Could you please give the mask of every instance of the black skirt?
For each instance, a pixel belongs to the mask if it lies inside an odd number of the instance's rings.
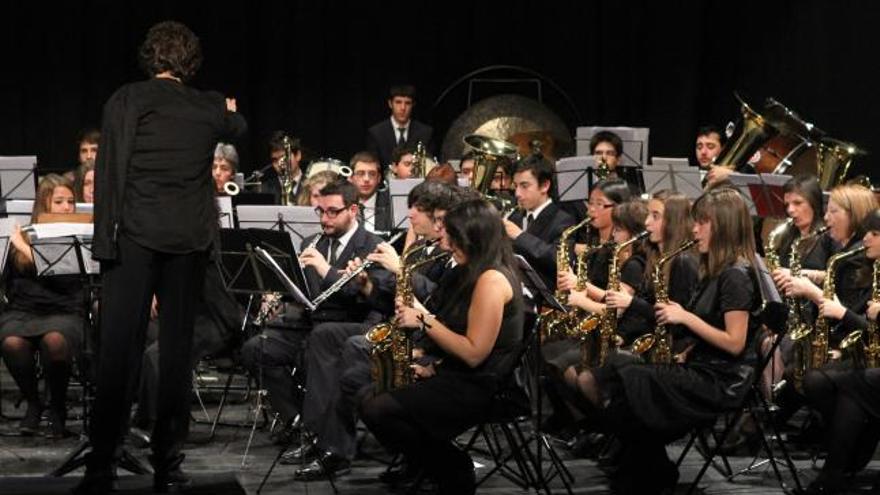
[[[46,314],[42,315],[20,310],[8,310],[0,315],[0,340],[12,336],[31,338],[37,338],[54,331],[62,334],[73,352],[76,353],[82,341],[83,325],[82,317],[76,314],[64,313]]]

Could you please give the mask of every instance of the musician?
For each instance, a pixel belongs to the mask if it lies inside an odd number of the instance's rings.
[[[138,368],[131,364],[140,362],[153,294],[157,294],[162,331],[158,339],[161,352],[159,399],[150,459],[154,469],[154,489],[161,491],[190,482],[180,467],[183,457],[180,451],[188,430],[191,393],[190,361],[196,300],[201,293],[208,259],[219,233],[210,158],[218,141],[243,135],[247,124],[236,112],[236,102],[217,93],[202,92],[184,85],[197,71],[202,59],[199,40],[185,25],[170,20],[152,26],[139,50],[141,64],[150,79],[121,86],[104,107],[101,149],[96,162],[94,257],[102,261],[102,299],[100,307],[100,347],[95,404],[92,413],[91,446],[86,473],[75,493],[106,493],[114,489],[114,457],[126,427]]]
[[[718,128],[713,125],[706,125],[699,128],[697,132],[695,150],[695,156],[698,166],[702,169],[709,169],[719,155],[724,145],[723,134]]]
[[[377,157],[369,152],[363,151],[355,154],[349,161],[352,171],[352,175],[349,179],[357,188],[358,196],[357,200],[361,209],[359,219],[363,224],[365,229],[373,233],[389,232],[393,227],[390,195],[386,187],[381,190],[379,186],[382,182],[381,167]]]
[[[341,348],[347,338],[384,319],[382,314],[372,309],[369,304],[360,294],[358,284],[354,283],[343,287],[308,316],[300,314],[291,317],[300,328],[312,331],[308,334],[305,361],[308,368],[306,385],[310,397],[303,410],[303,415],[323,414],[327,404],[338,391],[338,379],[335,374]],[[316,209],[323,230],[320,238],[311,237],[304,239],[300,260],[313,298],[338,281],[350,260],[365,257],[381,242],[380,238],[366,231],[358,220],[357,189],[347,181],[336,181],[322,188]],[[291,423],[300,410],[295,394],[295,385],[289,369],[301,364],[300,353],[302,335],[289,329],[268,328],[262,336],[250,338],[242,347],[242,361],[254,377],[262,375],[264,388],[268,390],[271,403],[283,423]],[[390,284],[390,275],[380,268],[371,269],[373,277],[379,285]]]
[[[499,214],[483,200],[465,202],[455,206],[445,216],[445,231],[457,266],[457,276],[446,278],[434,298],[437,302],[434,314],[419,305],[404,307],[399,301],[397,309],[398,323],[405,327],[418,327],[424,324],[426,334],[444,353],[442,363],[436,366],[433,376],[424,376],[415,384],[374,396],[368,396],[360,406],[361,418],[381,443],[393,451],[399,451],[425,468],[427,474],[438,481],[440,494],[472,494],[475,490],[473,464],[469,456],[452,442],[455,437],[481,420],[491,402],[493,395],[516,364],[517,350],[522,337],[524,307],[511,249]]]
[[[461,157],[459,164],[458,177],[467,179],[469,184],[473,184],[473,175],[475,164],[476,152],[472,151],[469,151]]]
[[[447,163],[442,163],[432,168],[425,176],[425,180],[437,180],[452,185],[457,185],[457,174],[450,163],[446,162]]]
[[[646,257],[640,280],[629,278],[638,273],[630,268],[631,274],[626,274],[630,259],[623,266],[621,276],[623,291],[606,291],[606,304],[608,308],[616,308],[621,314],[618,321],[618,331],[627,343],[640,336],[646,328],[653,328],[656,324],[653,307],[656,295],[653,278],[654,268],[664,254],[672,251],[690,239],[692,226],[689,210],[690,203],[686,196],[667,190],[656,192],[647,205],[644,227],[649,233],[646,245]],[[664,267],[665,279],[668,283],[667,294],[670,300],[682,304],[688,303],[698,281],[699,269],[698,259],[688,251],[677,256]],[[680,338],[674,340],[676,346],[683,349]]]
[[[401,179],[405,179],[412,178],[412,174],[414,161],[413,150],[406,146],[398,146],[393,150],[390,168],[392,178]],[[423,175],[426,171],[422,171]]]
[[[74,182],[74,189],[76,196],[76,202],[81,203],[94,203],[94,161],[88,161],[79,165],[76,172]]]
[[[99,144],[101,137],[101,133],[98,129],[90,128],[86,128],[80,132],[77,139],[78,161],[78,165],[81,166],[87,163],[94,165],[98,150]]]
[[[274,194],[276,204],[281,204],[282,186],[280,176],[283,172],[282,168],[286,163],[284,159],[285,155],[284,137],[288,136],[290,145],[290,162],[289,166],[293,183],[291,197],[296,198],[302,186],[303,177],[300,165],[302,158],[302,147],[300,139],[290,135],[281,130],[276,130],[271,135],[268,142],[270,164],[255,172],[255,176],[261,181],[260,192]]]
[[[553,175],[553,165],[540,155],[532,155],[522,160],[517,164],[513,177],[518,208],[504,222],[505,231],[513,243],[514,252],[523,256],[542,277],[548,288],[554,288],[556,281],[556,246],[563,231],[574,224],[574,219],[556,206],[550,197],[550,192]]]
[[[369,359],[369,345],[364,336],[370,325],[363,325],[359,332],[345,339],[340,352],[340,342],[329,339],[314,339],[310,352],[316,356],[337,355],[338,365],[329,369],[320,362],[309,363],[308,374],[316,367],[327,368],[317,371],[327,378],[323,385],[333,391],[320,394],[305,394],[304,423],[317,437],[315,444],[288,450],[282,457],[282,464],[297,464],[317,456],[322,457],[295,472],[295,478],[306,481],[324,478],[329,470],[337,475],[347,471],[355,454],[355,409],[362,396],[364,387],[372,383]],[[435,242],[440,234],[433,222],[434,207],[451,207],[453,195],[451,186],[438,182],[426,181],[411,190],[408,199],[410,221],[413,229],[424,241]],[[390,315],[393,311],[396,282],[390,284],[374,283],[374,277],[362,271],[355,280],[362,294],[376,311]],[[415,296],[425,300],[431,293],[445,270],[445,258],[424,265],[412,275],[411,282]],[[387,271],[399,277],[401,269],[401,261],[389,243],[381,243],[365,258],[379,264]],[[410,264],[441,252],[437,247],[431,246],[412,256]],[[349,261],[348,273],[362,265],[361,257]]]
[[[215,148],[212,169],[212,175],[214,182],[216,195],[226,195],[224,187],[226,183],[233,181],[239,162],[239,157],[235,145],[219,142]]]
[[[323,170],[314,173],[305,180],[297,199],[297,204],[301,206],[306,206],[317,207],[319,201],[321,188],[340,179],[339,174],[331,170]]]
[[[847,490],[849,474],[860,471],[872,457],[880,437],[880,369],[871,368],[846,371],[825,369],[808,371],[804,380],[804,391],[807,399],[822,415],[828,426],[827,456],[818,477],[807,488],[806,493],[812,495],[843,492]],[[880,258],[880,210],[875,209],[866,218],[862,227],[864,231],[863,244],[866,248],[866,258],[874,262]],[[864,329],[867,318],[876,322],[880,308],[880,302],[870,301],[865,315],[858,315],[863,321],[860,328]],[[862,285],[878,275],[867,271],[859,274]],[[863,333],[863,342],[868,342],[868,336]],[[878,490],[878,483],[874,483],[874,491]]]
[[[406,146],[414,149],[418,142],[422,142],[428,152],[432,154],[433,147],[432,136],[433,131],[431,127],[412,118],[412,111],[415,105],[416,89],[411,85],[397,85],[390,88],[387,104],[391,114],[389,118],[381,121],[369,128],[365,139],[366,149],[378,158],[381,169],[392,162],[392,153],[395,147]]]
[[[66,396],[73,357],[78,355],[83,334],[81,282],[78,275],[66,275],[47,277],[37,277],[32,249],[27,235],[16,225],[10,237],[11,247],[5,282],[9,304],[0,316],[0,347],[3,359],[26,404],[26,412],[19,425],[19,433],[24,436],[34,435],[38,432],[44,405],[40,398],[35,356],[39,353],[40,362],[46,378],[49,401],[49,428],[47,435],[51,438],[61,438],[66,435]],[[46,213],[75,213],[73,185],[66,179],[56,174],[48,174],[39,183],[30,222],[37,223],[40,215]]]
[[[840,339],[858,327],[858,321],[854,316],[858,313],[864,313],[869,285],[857,283],[856,273],[870,271],[870,265],[863,253],[843,260],[838,266],[834,276],[837,300],[823,298],[823,290],[805,276],[791,278],[783,287],[787,295],[795,297],[804,297],[820,307],[820,316],[840,321],[838,326],[831,334],[831,346],[836,347]],[[859,184],[842,184],[834,188],[831,192],[825,217],[825,223],[829,228],[828,235],[841,246],[840,253],[861,247],[864,232],[862,223],[878,205],[871,190]],[[819,282],[824,282],[825,274]]]
[[[678,479],[677,467],[666,456],[665,444],[683,435],[699,424],[712,420],[718,415],[739,406],[746,392],[755,361],[750,345],[750,337],[760,324],[750,314],[762,305],[755,272],[755,247],[751,221],[745,201],[734,189],[713,190],[699,198],[692,209],[693,233],[700,255],[701,279],[695,296],[685,308],[676,302],[656,305],[656,319],[659,324],[682,324],[698,340],[684,364],[669,366],[635,362],[622,354],[615,354],[605,367],[587,370],[578,375],[577,386],[587,400],[586,412],[607,429],[615,433],[624,445],[621,466],[612,483],[613,490],[625,493],[661,493],[673,489]]]

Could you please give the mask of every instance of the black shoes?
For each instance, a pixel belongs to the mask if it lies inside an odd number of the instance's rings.
[[[70,434],[66,428],[66,412],[63,408],[59,410],[51,409],[49,412],[49,417],[48,429],[46,436],[51,439],[63,439],[70,435]]]
[[[289,449],[282,454],[280,463],[285,465],[298,464],[310,461],[316,458],[319,453],[313,443],[309,442],[296,447]]]
[[[330,477],[334,477],[349,473],[351,470],[351,464],[349,460],[332,453],[326,452],[302,469],[295,471],[294,478],[301,481],[308,481],[321,480]]]
[[[88,454],[86,460],[86,469],[85,474],[81,481],[71,490],[71,495],[101,495],[116,492],[117,488],[116,484],[117,480],[115,465],[109,464],[99,467],[91,456],[93,454]]]
[[[181,453],[173,457],[159,460],[154,456],[150,456],[150,461],[154,469],[153,488],[156,493],[165,493],[183,491],[191,485],[191,480],[187,474],[180,468],[185,456]]]
[[[25,415],[19,425],[19,433],[23,436],[34,436],[38,431],[42,416],[42,406],[38,403],[28,403],[27,409]]]

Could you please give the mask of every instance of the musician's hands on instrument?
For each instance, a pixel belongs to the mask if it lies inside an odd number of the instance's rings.
[[[575,274],[569,269],[557,272],[557,289],[561,291],[571,291],[574,289],[577,282],[577,278]]]
[[[819,307],[819,312],[821,316],[837,320],[841,320],[844,316],[847,308],[840,303],[836,298],[834,299],[823,299]]]
[[[374,286],[366,270],[362,270],[353,280],[353,282],[359,285],[361,293],[365,296],[369,296],[372,292]],[[345,273],[349,274],[353,272],[363,265],[363,260],[356,256],[354,259],[348,261]]]
[[[395,301],[395,313],[396,323],[400,326],[406,328],[417,328],[421,326],[422,320],[428,313],[420,304],[413,304],[417,307],[404,306],[402,298],[397,298]]]
[[[299,259],[303,267],[312,266],[317,272],[320,277],[325,277],[330,270],[331,266],[320,252],[313,247],[309,247],[302,252]]]
[[[822,290],[818,287],[806,277],[791,277],[787,284],[785,284],[782,289],[788,297],[796,297],[807,298],[814,302],[818,303],[821,302],[822,294]]]
[[[384,242],[377,245],[374,252],[367,255],[367,259],[380,264],[387,270],[399,277],[401,274],[400,258],[394,248],[389,244]]]
[[[508,236],[512,239],[516,239],[523,231],[519,226],[509,220],[505,219],[503,221],[506,232]]]
[[[610,291],[606,291],[606,305],[610,308],[621,310],[626,310],[631,304],[633,297],[632,295],[625,291]]]
[[[868,306],[866,313],[868,319],[872,320],[877,321],[878,317],[878,313],[880,313],[880,301],[869,301]]]
[[[659,303],[655,304],[655,315],[658,324],[677,324],[684,323],[685,320],[690,313],[679,304],[671,301],[668,303]]]
[[[716,166],[712,165],[707,174],[707,183],[711,185],[726,180],[734,171],[733,169],[721,166]]]
[[[791,278],[791,274],[790,269],[786,268],[778,268],[771,273],[772,278],[778,289],[779,288],[782,288],[790,282]]]

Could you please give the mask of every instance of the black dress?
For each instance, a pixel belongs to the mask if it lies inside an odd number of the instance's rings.
[[[521,347],[524,316],[524,307],[520,284],[516,277],[501,270],[507,278],[513,290],[513,297],[504,307],[501,327],[492,351],[482,364],[473,368],[454,356],[444,353],[438,348],[431,350],[442,357],[442,363],[436,366],[436,375],[430,378],[390,392],[394,399],[402,405],[420,425],[424,429],[440,440],[452,438],[476,424],[489,405],[493,395],[501,384],[501,379],[513,369]],[[473,292],[465,294],[455,291],[456,282],[464,270],[456,270],[456,275],[444,279],[435,298],[443,304],[436,311],[436,319],[456,333],[465,334],[467,329],[467,318]]]
[[[686,364],[678,365],[653,365],[636,362],[624,355],[617,355],[604,367],[593,371],[602,394],[605,416],[622,422],[625,418],[638,423],[623,427],[649,431],[657,440],[670,441],[680,437],[698,424],[713,420],[719,414],[736,407],[743,399],[754,371],[755,355],[752,348],[752,338],[758,325],[756,319],[750,316],[748,335],[745,349],[739,356],[733,356],[699,339]],[[701,281],[694,296],[686,308],[714,327],[724,329],[724,313],[730,311],[755,311],[761,304],[760,293],[752,270],[746,263],[738,263],[725,269],[716,277]]]

